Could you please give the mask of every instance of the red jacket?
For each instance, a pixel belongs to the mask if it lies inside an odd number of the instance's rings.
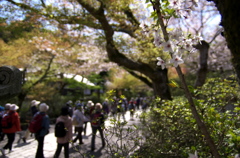
[[[7,113],[11,113],[12,120],[12,124],[13,124],[11,128],[7,129],[2,129],[3,133],[16,133],[17,131],[21,131],[20,123],[20,119],[18,113],[15,111],[11,111],[11,110]]]

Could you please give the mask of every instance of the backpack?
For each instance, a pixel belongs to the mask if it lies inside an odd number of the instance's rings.
[[[33,118],[30,123],[28,128],[31,133],[35,133],[39,132],[42,128],[42,123],[43,117],[46,115],[44,114],[37,113]]]
[[[59,121],[61,122],[56,123],[55,128],[55,137],[64,137],[67,133],[68,131],[65,127],[64,122],[63,122]]]
[[[75,115],[73,115],[72,120],[72,124],[75,126],[79,125],[79,121],[80,122],[78,117]]]
[[[130,102],[129,106],[129,110],[134,110],[135,108],[135,106],[133,102]]]
[[[9,113],[8,113],[4,115],[1,121],[1,126],[3,129],[7,129],[11,128],[13,124],[12,123],[12,115]]]

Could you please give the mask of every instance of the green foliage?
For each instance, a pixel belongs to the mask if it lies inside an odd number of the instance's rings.
[[[203,158],[211,156],[210,150],[205,141],[204,137],[199,130],[190,110],[188,102],[180,96],[172,101],[160,101],[160,99],[156,100],[153,107],[150,112],[142,116],[145,127],[144,133],[147,139],[145,144],[143,155],[150,157],[159,157],[163,156],[168,157],[174,156],[181,157],[187,157],[189,153],[194,153],[195,149],[198,153],[198,156]],[[202,119],[206,124],[211,135],[220,153],[224,157],[229,158],[233,156],[234,154],[239,153],[240,147],[239,126],[240,128],[239,117],[239,87],[236,81],[231,77],[227,79],[212,78],[207,80],[206,84],[201,88],[192,90],[195,96],[194,103],[195,101],[197,109]],[[228,110],[230,105],[233,109],[235,106],[235,110]],[[145,152],[148,155],[144,155]]]
[[[228,157],[231,154],[239,152],[240,148],[240,141],[237,141],[240,137],[235,137],[239,131],[239,122],[240,122],[238,114],[239,114],[238,108],[240,107],[239,101],[238,101],[240,97],[239,92],[239,86],[233,76],[226,79],[214,78],[209,79],[204,86],[195,91],[195,94],[198,99],[199,105],[198,109],[204,121],[207,125],[212,137],[217,144],[220,151],[224,157]]]
[[[170,9],[169,6],[170,4],[168,0],[161,0],[160,2],[160,6],[159,6],[161,10],[162,16],[163,14],[164,19],[170,19],[171,17],[178,18],[178,16],[176,14],[174,9]],[[152,13],[151,11],[151,15],[150,17],[157,21],[158,17],[157,18],[157,14],[154,10]],[[151,1],[147,0],[146,3],[148,3]],[[151,6],[153,5],[148,5]]]
[[[64,78],[63,82],[67,84],[68,86],[68,88],[73,88],[73,89],[81,87],[79,88],[83,89],[97,89],[100,87],[98,86],[91,86],[86,84],[82,82],[79,82],[74,79],[70,78]]]
[[[141,94],[143,96],[152,95],[152,89],[150,88],[146,85],[140,80],[134,77],[125,71],[121,69],[120,70],[116,69],[111,71],[109,79],[111,83],[107,85],[108,90],[109,89],[113,89],[117,91],[115,95],[116,96],[120,95],[118,94],[120,93],[124,95],[128,98],[131,98],[132,96],[136,96],[139,94]]]
[[[180,98],[176,98],[172,101],[165,101],[159,102],[158,100],[153,104],[157,107],[152,108],[150,112],[145,117],[143,122],[146,128],[144,132],[147,138],[146,143],[144,148],[146,153],[151,157],[168,156],[168,157],[173,156],[185,157],[191,147],[196,147],[200,140],[195,139],[197,135],[201,137],[201,133],[197,130],[195,122],[192,116],[191,112],[187,107],[186,100]]]
[[[34,22],[29,19],[31,19],[27,14],[27,17],[22,21],[14,21],[9,24],[7,24],[7,20],[3,18],[0,18],[0,38],[4,40],[6,43],[11,41],[12,40],[16,40],[16,39],[24,37],[27,32],[31,32],[34,28]]]

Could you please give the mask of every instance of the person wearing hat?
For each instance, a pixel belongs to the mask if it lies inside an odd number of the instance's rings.
[[[10,108],[7,114],[6,115],[9,115],[11,118],[11,122],[12,126],[9,128],[4,129],[4,128],[2,129],[3,131],[7,136],[8,140],[7,144],[3,147],[3,154],[5,154],[5,150],[8,149],[9,149],[9,152],[13,151],[12,150],[12,146],[15,139],[15,134],[17,131],[21,131],[20,124],[20,119],[19,115],[17,111],[19,108],[16,104],[12,104],[11,103]],[[5,117],[7,116],[3,116]]]
[[[69,143],[72,139],[72,120],[70,116],[69,115],[68,107],[66,106],[65,106],[61,108],[61,115],[57,118],[56,123],[57,124],[59,122],[64,122],[64,126],[67,130],[67,132],[65,136],[63,137],[57,137],[57,147],[56,151],[54,155],[54,158],[58,158],[61,152],[63,146],[64,148],[64,154],[65,158],[69,158]]]
[[[84,109],[84,114],[85,118],[84,127],[83,132],[84,130],[84,135],[86,135],[87,127],[88,122],[90,122],[90,116],[94,108],[94,102],[93,104],[92,100],[89,100],[86,105]]]
[[[74,111],[73,106],[73,104],[72,100],[69,100],[66,104],[66,105],[69,109],[69,116],[72,117]]]
[[[96,106],[95,104],[94,110],[91,115],[91,122],[92,132],[91,147],[91,151],[94,151],[95,149],[95,139],[97,131],[99,131],[101,137],[102,143],[102,148],[105,147],[105,139],[103,133],[104,123],[105,119],[104,115],[102,111],[102,107],[101,103],[96,103]]]
[[[42,127],[40,131],[36,133],[35,132],[35,137],[38,142],[38,145],[35,158],[44,158],[43,147],[44,149],[44,140],[45,136],[49,133],[50,123],[50,121],[48,115],[45,113],[48,111],[49,107],[46,103],[41,103],[39,106],[39,112],[36,113],[34,117],[36,117],[38,115],[43,115],[42,122]]]
[[[102,104],[104,114],[105,114],[107,117],[110,111],[109,110],[109,102],[107,98],[106,98]]]
[[[38,106],[40,103],[40,101],[34,100],[32,100],[30,105],[32,106],[30,108],[31,114],[28,115],[32,115],[28,118],[31,120],[34,115],[38,112]],[[27,131],[26,129],[25,134],[23,138],[22,139],[25,144],[27,139],[29,136],[30,132],[27,127]]]
[[[38,106],[40,103],[40,101],[34,100],[32,100],[31,103],[31,108],[30,109],[33,117],[38,111]]]
[[[76,105],[76,109],[73,114],[73,117],[72,117],[74,121],[76,118],[77,122],[78,123],[74,123],[75,128],[77,132],[77,136],[73,139],[73,143],[77,142],[78,139],[79,141],[79,145],[84,144],[82,138],[83,125],[85,120],[84,114],[82,112],[82,106],[80,103],[77,107]]]

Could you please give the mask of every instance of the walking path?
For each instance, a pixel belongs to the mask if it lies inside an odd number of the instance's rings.
[[[95,142],[96,144],[96,150],[93,152],[90,151],[91,141],[91,128],[89,123],[88,123],[86,136],[83,136],[83,140],[84,144],[80,146],[74,146],[70,145],[70,158],[90,157],[94,156],[95,158],[99,157],[106,158],[107,152],[103,149],[97,147],[101,147],[101,139],[97,137]],[[28,138],[27,142],[25,143],[21,140],[18,144],[18,140],[19,138],[17,133],[13,147],[13,151],[9,154],[7,149],[5,152],[7,153],[5,153],[7,158],[35,158],[35,155],[37,147],[37,141],[32,137]],[[57,145],[56,141],[56,137],[54,135],[54,125],[51,125],[50,131],[48,135],[45,137],[44,144],[44,154],[45,158],[53,158]],[[134,122],[130,120],[130,114],[128,110],[125,115],[125,120],[128,121],[128,125],[133,124],[136,122],[138,122],[136,118]],[[0,148],[1,148],[6,144],[7,138],[5,135],[5,140],[1,142],[0,143]],[[106,126],[110,126],[110,121],[106,120]],[[63,149],[60,156],[60,158],[64,158],[63,151]],[[0,152],[0,158],[3,158],[2,154]],[[138,114],[142,112],[138,111],[135,113]],[[84,152],[85,156],[82,155]]]

